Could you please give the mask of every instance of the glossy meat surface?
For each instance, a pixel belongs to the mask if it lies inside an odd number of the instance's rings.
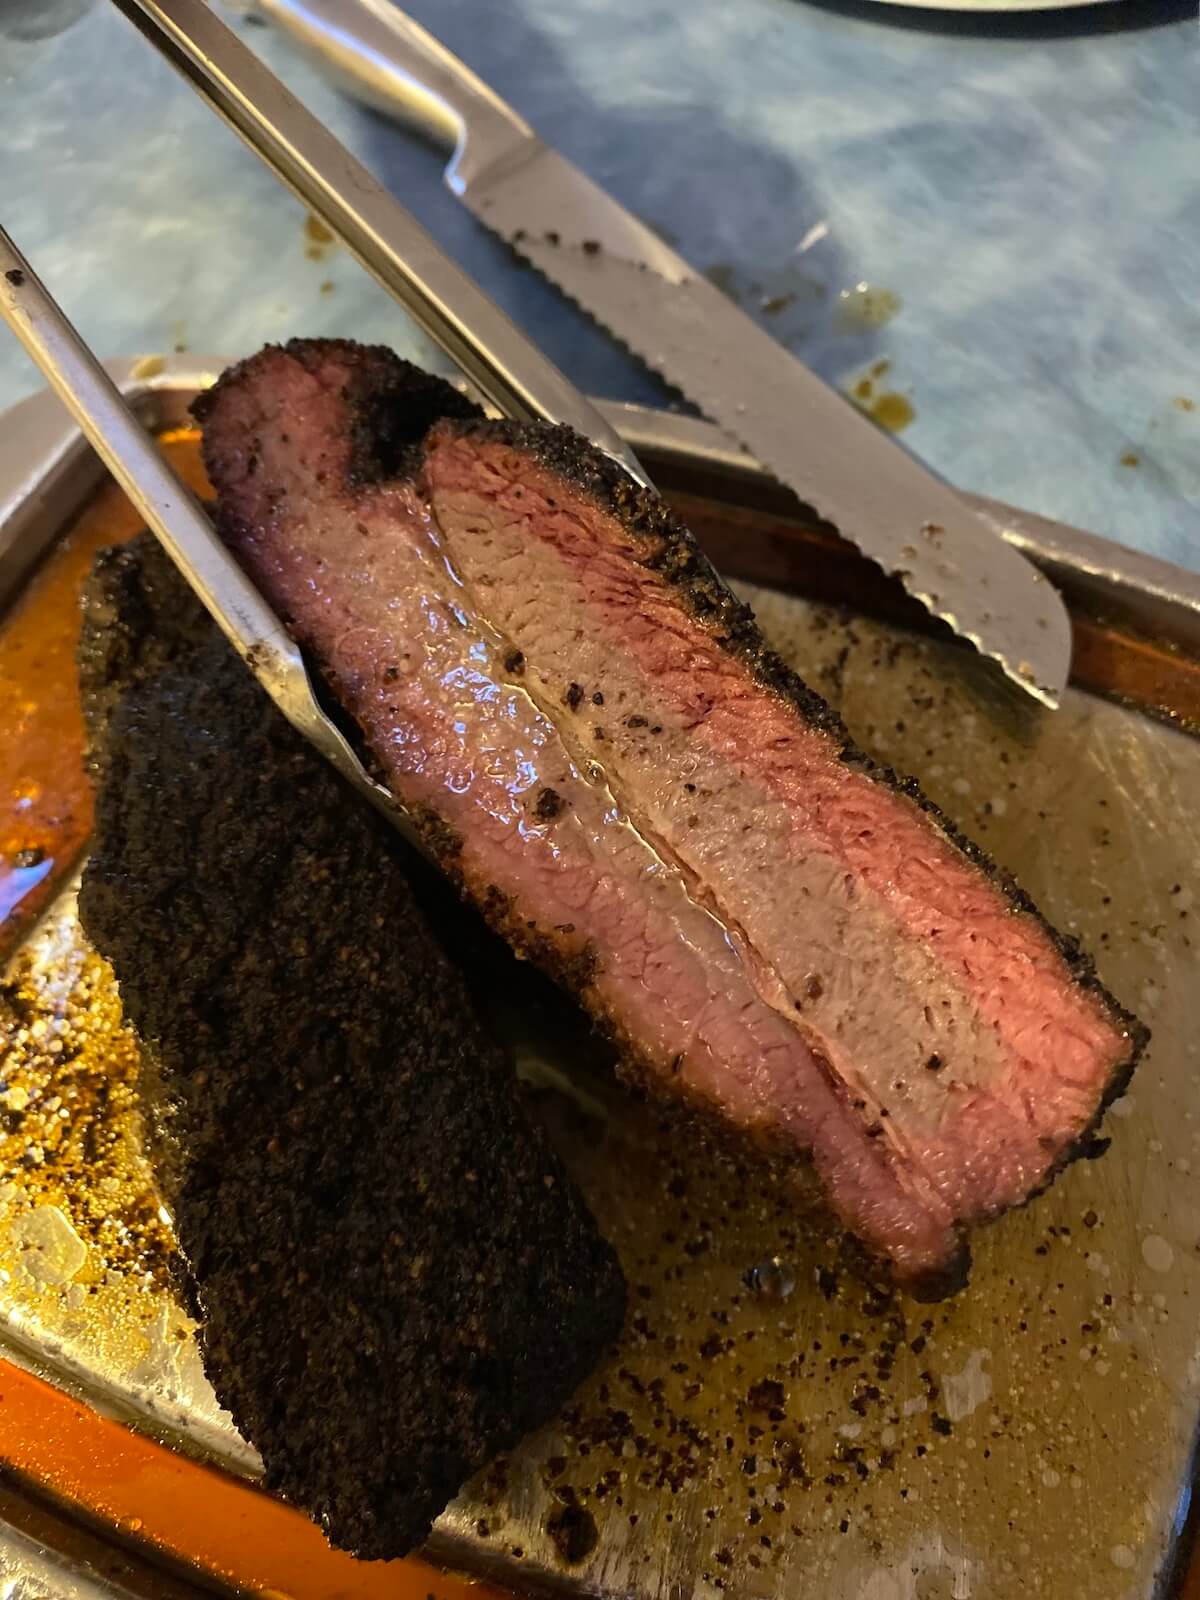
[[[316,659],[396,791],[426,821],[431,844],[496,925],[564,980],[623,1043],[631,1072],[664,1095],[684,1099],[790,1164],[810,1156],[836,1215],[899,1279],[929,1288],[962,1270],[961,1227],[1022,1202],[1087,1142],[1104,1103],[1130,1069],[1141,1034],[1026,901],[908,787],[870,768],[828,709],[765,650],[755,628],[657,498],[635,489],[567,431],[483,423],[454,409],[430,429],[429,381],[378,350],[300,341],[235,368],[204,403],[208,468],[220,492],[222,529],[258,583]]]

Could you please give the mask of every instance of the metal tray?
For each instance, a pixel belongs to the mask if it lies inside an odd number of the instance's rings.
[[[468,1487],[437,1524],[430,1559],[517,1588],[629,1598],[798,1594],[895,1600],[1162,1594],[1176,1571],[1200,1411],[1200,1196],[1191,920],[1200,835],[1200,743],[1164,719],[1197,720],[1200,579],[1092,537],[993,505],[996,523],[1055,578],[1073,606],[1079,682],[1053,717],[1023,707],[971,653],[928,633],[885,583],[697,420],[618,406],[609,412],[757,610],[766,633],[844,712],[869,749],[921,775],[930,794],[1018,875],[1057,923],[1085,939],[1112,988],[1153,1025],[1154,1048],[1108,1124],[1114,1146],[1101,1162],[1076,1164],[1045,1198],[978,1235],[971,1288],[944,1307],[876,1303],[850,1280],[835,1281],[772,1193],[710,1156],[684,1156],[648,1113],[595,1078],[541,1098],[547,1123],[623,1259],[634,1295],[625,1339],[561,1417]],[[66,1200],[48,1220],[13,1175],[0,1174],[0,1331],[9,1404],[0,1413],[0,1462],[114,1534],[228,1592],[417,1594],[424,1568],[359,1566],[329,1551],[301,1519],[247,1488],[259,1465],[207,1389],[185,1318],[143,1257],[109,1260]],[[51,397],[34,396],[0,424],[0,607],[12,598],[100,483],[100,471]],[[25,942],[16,965],[40,987],[47,1038],[62,1026],[71,988],[88,968],[67,884]],[[111,368],[153,427],[171,429],[223,363],[151,357]],[[569,1080],[580,1039],[525,1019],[512,1035],[524,1070],[545,1082]],[[152,1192],[131,1146],[110,1209]],[[210,1511],[202,1527],[160,1491],[181,1474]],[[54,1430],[87,1441],[89,1466],[65,1470],[53,1448]],[[231,1510],[247,1522],[240,1556],[224,1538]]]

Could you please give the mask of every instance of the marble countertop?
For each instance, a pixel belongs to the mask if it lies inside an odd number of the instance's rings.
[[[851,390],[865,379],[896,415],[913,411],[902,439],[953,481],[1200,569],[1200,34],[1193,5],[1122,3],[994,22],[839,0],[605,0],[412,0],[408,8],[511,100],[543,134],[660,230],[832,382]],[[387,342],[419,360],[445,366],[403,314],[343,253],[308,236],[303,212],[103,0],[0,2],[0,215],[100,354],[179,349],[238,354],[287,335],[334,333]],[[249,40],[583,388],[614,398],[664,401],[658,383],[489,238],[441,186],[438,156],[328,87],[278,36],[238,19]],[[14,343],[0,334],[0,406],[36,386],[36,376]]]

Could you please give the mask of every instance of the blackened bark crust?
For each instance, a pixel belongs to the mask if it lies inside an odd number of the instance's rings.
[[[267,1485],[318,1518],[334,1542],[366,1558],[394,1557],[413,1547],[470,1474],[554,1413],[620,1329],[625,1295],[619,1268],[560,1163],[523,1114],[509,1068],[476,1022],[460,977],[438,948],[414,902],[399,841],[286,724],[204,617],[156,546],[145,543],[100,560],[82,655],[101,767],[96,835],[79,902],[86,931],[116,969],[126,1013],[146,1044],[159,1171],[188,1266],[207,1372],[222,1402],[265,1460]]]

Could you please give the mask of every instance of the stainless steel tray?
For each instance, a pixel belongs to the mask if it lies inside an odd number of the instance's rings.
[[[1043,1200],[978,1235],[972,1287],[944,1308],[875,1305],[851,1282],[834,1284],[772,1195],[711,1158],[687,1159],[635,1103],[589,1080],[578,1103],[547,1096],[546,1120],[625,1263],[634,1299],[625,1341],[561,1418],[468,1488],[440,1520],[428,1550],[433,1559],[513,1585],[617,1597],[801,1594],[893,1600],[1154,1595],[1169,1583],[1189,1494],[1200,1397],[1200,1192],[1191,922],[1200,839],[1200,742],[1142,712],[1075,689],[1053,717],[1017,705],[968,651],[790,594],[741,583],[770,638],[836,702],[871,750],[920,774],[932,795],[1017,874],[1058,924],[1084,937],[1112,988],[1153,1025],[1155,1046],[1107,1127],[1115,1143],[1101,1163],[1078,1163]],[[177,1449],[252,1479],[258,1462],[216,1405],[201,1372],[186,1320],[165,1291],[99,1259],[83,1231],[34,1217],[18,1182],[0,1176],[0,1335],[5,1355]],[[53,400],[39,395],[11,410],[0,425],[0,604],[13,595],[98,483],[99,471]],[[1078,602],[1200,657],[1200,579],[1092,537],[992,506],[996,519]],[[701,421],[614,406],[608,412],[653,471],[732,505],[768,492],[752,462],[730,451]],[[147,358],[112,368],[153,426],[171,428],[223,363]],[[17,959],[54,975],[47,1028],[82,952],[69,888],[56,901]],[[526,1068],[568,1071],[573,1047],[536,1032],[517,1039]],[[59,1271],[30,1273],[30,1238],[44,1237]],[[762,572],[758,557],[726,540],[729,569]]]

